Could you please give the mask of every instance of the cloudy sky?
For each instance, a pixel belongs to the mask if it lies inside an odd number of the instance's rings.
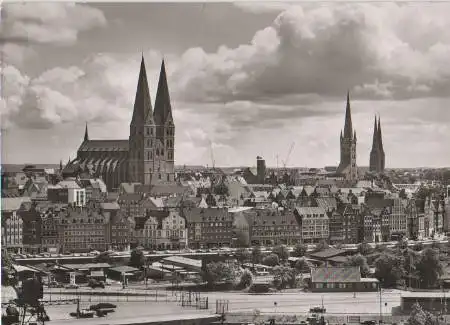
[[[387,167],[450,166],[450,3],[395,4],[391,3],[290,4],[278,3],[203,4],[111,3],[95,4],[32,3],[34,4],[3,4],[1,27],[3,66],[1,113],[2,127],[2,159],[4,163],[57,163],[74,157],[83,137],[85,122],[89,124],[90,137],[100,139],[127,139],[141,55],[145,56],[152,97],[154,101],[161,58],[165,57],[176,127],[176,164],[211,164],[211,146],[217,166],[255,165],[257,155],[263,155],[269,165],[275,166],[277,154],[280,162],[285,159],[292,142],[296,142],[287,165],[315,167],[337,164],[339,159],[339,135],[344,123],[346,89],[351,91],[353,119],[358,138],[357,163],[361,166],[368,165],[374,114],[381,114]]]

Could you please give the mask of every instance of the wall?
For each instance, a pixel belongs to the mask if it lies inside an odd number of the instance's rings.
[[[220,317],[221,316],[212,315],[214,316],[205,316],[203,317],[199,316],[198,318],[186,319],[171,320],[165,321],[152,321],[136,323],[125,323],[128,325],[147,325],[154,324],[175,325],[208,325],[213,323],[214,322],[219,321]]]

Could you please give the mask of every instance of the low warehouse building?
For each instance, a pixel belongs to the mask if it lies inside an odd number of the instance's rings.
[[[402,294],[401,301],[401,310],[403,314],[408,314],[412,311],[412,307],[415,303],[419,303],[424,310],[435,313],[442,313],[447,314],[450,307],[450,297],[448,293],[442,292],[407,292]]]
[[[314,292],[360,292],[379,291],[379,281],[374,278],[361,278],[360,267],[322,267],[318,268],[315,268],[311,270],[310,290]]]

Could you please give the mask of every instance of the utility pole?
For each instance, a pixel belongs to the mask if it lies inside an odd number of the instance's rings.
[[[379,299],[380,314],[380,318],[379,323],[381,324],[383,322],[382,319],[382,289],[380,284]]]

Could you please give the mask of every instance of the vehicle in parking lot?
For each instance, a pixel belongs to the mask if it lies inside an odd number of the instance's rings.
[[[58,281],[53,281],[49,283],[48,282],[48,287],[51,288],[63,288],[64,286],[63,284],[56,282]]]
[[[314,308],[310,308],[310,313],[325,313],[326,311],[327,310],[323,307],[312,307]]]
[[[64,287],[66,289],[78,289],[79,287],[78,285],[74,284],[69,284]]]
[[[105,288],[105,286],[104,282],[93,279],[90,279],[88,283],[88,286],[92,288],[92,289],[99,288]]]

